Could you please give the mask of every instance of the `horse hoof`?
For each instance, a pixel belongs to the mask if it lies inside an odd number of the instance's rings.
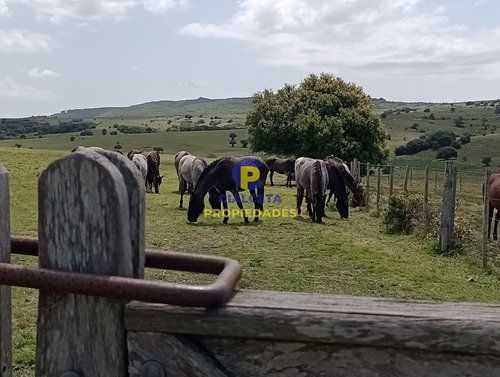
[[[257,222],[259,221],[259,218],[253,218],[255,219],[252,221]]]
[[[498,240],[498,238],[499,237],[495,236],[494,235],[493,240]]]

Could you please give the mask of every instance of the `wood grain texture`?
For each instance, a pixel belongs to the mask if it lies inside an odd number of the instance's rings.
[[[0,377],[8,377],[12,376],[12,329],[11,306],[11,287],[7,286],[0,286]],[[9,181],[8,172],[0,162],[0,262],[5,263],[10,263],[10,212],[9,189]]]
[[[144,331],[202,335],[235,338],[267,339],[285,341],[342,344],[415,350],[424,350],[437,353],[446,352],[500,356],[500,304],[448,303],[425,301],[405,301],[393,299],[263,291],[238,291],[230,301],[222,307],[213,309],[185,308],[159,304],[132,302],[128,304],[125,313],[125,322],[128,331]]]
[[[133,269],[139,275],[133,277],[144,278],[145,250],[145,188],[143,179],[139,171],[129,159],[118,153],[102,149],[95,151],[105,157],[117,167],[123,177],[129,200],[130,225]],[[75,152],[78,153],[86,154],[86,151]]]
[[[140,271],[134,271],[133,260],[140,260],[133,256],[130,206],[128,192],[123,173],[109,159],[91,150],[84,153],[74,153],[51,164],[39,178],[39,267],[59,270],[131,277],[140,275]],[[123,318],[124,302],[80,295],[40,292],[37,338],[36,376],[59,376],[68,371],[78,372],[80,376],[107,377],[127,377],[127,352]],[[144,219],[136,219],[134,224],[141,224]]]
[[[153,360],[158,362],[163,366],[166,376],[185,377],[226,377],[233,376],[225,371],[223,366],[214,359],[210,352],[202,347],[195,339],[184,335],[174,335],[158,333],[132,332],[127,332],[127,338],[129,353],[129,369],[130,377],[141,377],[141,367],[148,361]]]

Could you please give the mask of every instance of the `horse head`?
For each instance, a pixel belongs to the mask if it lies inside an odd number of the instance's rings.
[[[352,190],[353,194],[353,196],[352,203],[353,207],[361,206],[362,207],[366,207],[366,201],[367,203],[366,195],[366,191],[364,186],[361,182],[357,182],[354,190]]]
[[[195,192],[193,192],[190,198],[187,216],[189,222],[196,222],[198,218],[203,211],[205,207],[204,202],[204,196],[198,195],[197,196]]]

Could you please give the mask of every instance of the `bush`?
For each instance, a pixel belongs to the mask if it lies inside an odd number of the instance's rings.
[[[84,130],[80,132],[80,136],[93,136],[93,132],[92,131],[87,129],[88,130]]]
[[[389,206],[387,211],[384,216],[383,222],[386,227],[386,231],[390,234],[411,234],[418,222],[422,221],[423,217],[423,199],[422,195],[408,194],[402,195],[394,195],[389,198]]]
[[[458,153],[456,149],[450,146],[451,147],[443,147],[438,150],[436,155],[436,159],[442,159],[447,160],[452,158],[456,158],[458,155]]]

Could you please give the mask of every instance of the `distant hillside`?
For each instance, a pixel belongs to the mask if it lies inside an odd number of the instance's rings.
[[[69,118],[73,119],[114,118],[120,117],[127,118],[144,118],[185,116],[187,113],[195,116],[208,114],[215,115],[229,114],[242,115],[248,113],[252,107],[252,101],[250,97],[242,98],[210,99],[201,97],[193,100],[165,101],[158,101],[124,107],[112,107],[89,109],[79,109],[64,111],[57,115],[60,119],[65,119]]]

